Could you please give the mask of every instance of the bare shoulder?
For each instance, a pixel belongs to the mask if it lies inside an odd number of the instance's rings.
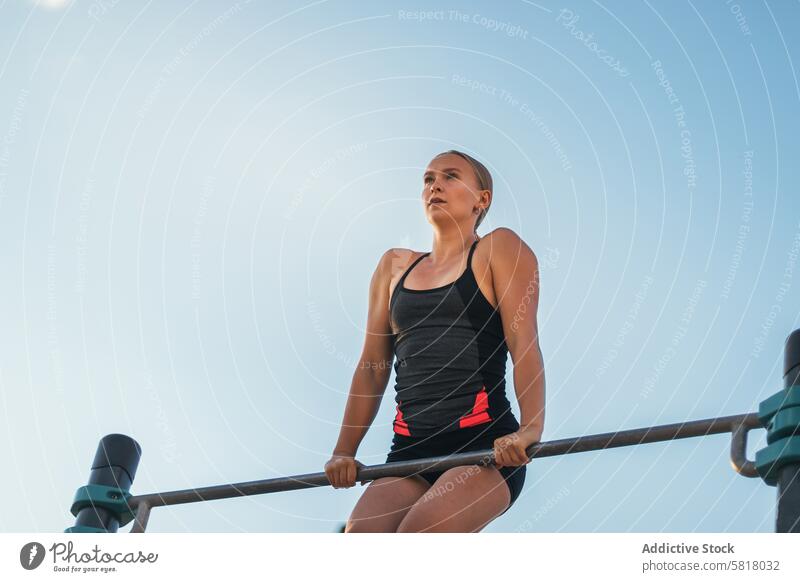
[[[395,247],[385,251],[380,260],[379,266],[384,273],[392,279],[399,273],[403,273],[413,260],[423,253],[406,248]]]
[[[380,272],[382,282],[385,286],[389,302],[390,302],[395,288],[403,274],[414,260],[424,253],[409,249],[396,247],[386,250],[380,260],[378,268],[376,272]]]
[[[536,256],[534,252],[516,232],[509,228],[505,227],[499,227],[489,233],[484,237],[487,241],[486,247],[490,247],[490,260],[493,265],[496,262],[503,262],[518,263],[520,257],[525,257],[526,259],[536,261]]]
[[[394,288],[411,263],[424,253],[406,248],[395,247],[385,251],[380,260],[376,273],[380,273],[381,281],[384,283],[390,299],[393,292]]]

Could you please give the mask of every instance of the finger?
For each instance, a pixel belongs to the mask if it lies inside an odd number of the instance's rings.
[[[524,464],[526,462],[527,458],[524,448],[520,446],[515,449],[514,453],[515,459],[517,466]]]
[[[517,447],[516,442],[512,439],[508,439],[505,443],[505,447],[503,447],[503,464],[508,466],[512,466],[516,464],[517,460]]]
[[[516,466],[518,463],[519,454],[518,456],[518,448],[515,442],[505,449],[505,455],[506,463],[510,466]]]
[[[505,466],[504,455],[504,450],[498,447],[495,450],[495,466],[500,467],[501,467]]]
[[[515,463],[516,454],[515,456],[515,446],[512,440],[506,440],[502,449],[503,464],[506,466],[513,466]]]
[[[332,466],[331,468],[330,466],[326,468],[326,475],[331,485],[334,485],[335,481],[335,471]]]
[[[512,467],[517,465],[517,458],[512,447],[508,449],[506,449],[505,456],[505,465],[508,466],[512,466]]]
[[[356,467],[355,463],[351,463],[348,465],[347,476],[347,480],[348,486],[352,486],[355,484],[356,474]]]
[[[514,466],[517,464],[516,457],[513,447],[509,447],[505,452],[505,461],[506,465],[510,466]]]

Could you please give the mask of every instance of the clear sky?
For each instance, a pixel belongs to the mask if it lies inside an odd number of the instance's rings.
[[[5,0],[0,5],[0,460],[4,469],[0,531],[62,531],[74,522],[68,510],[76,488],[85,483],[98,440],[107,433],[128,433],[144,448],[134,494],[321,471],[335,444],[354,367],[363,344],[369,279],[382,253],[391,246],[430,250],[432,232],[420,203],[423,170],[433,154],[459,148],[483,161],[494,172],[494,201],[479,234],[504,226],[515,230],[538,255],[541,267],[540,341],[546,367],[547,405],[544,440],[755,411],[760,401],[780,389],[783,340],[800,322],[800,250],[798,30],[800,3],[774,1],[510,2],[174,2]],[[517,505],[487,528],[490,532],[772,532],[776,489],[735,474],[728,461],[729,437],[723,435],[532,461]],[[330,532],[340,527],[363,489],[324,488],[156,510],[149,530],[208,532]],[[390,444],[394,377],[357,457],[366,464],[383,463]],[[748,455],[765,444],[764,431],[753,433]],[[509,360],[508,393],[518,415]]]

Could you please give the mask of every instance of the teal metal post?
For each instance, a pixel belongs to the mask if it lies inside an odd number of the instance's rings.
[[[791,332],[786,341],[784,356],[784,389],[759,404],[759,420],[767,429],[767,447],[757,452],[755,462],[757,471],[768,485],[777,486],[778,498],[777,502],[775,531],[785,533],[800,533],[800,329]]]
[[[64,533],[113,533],[133,519],[134,513],[127,501],[131,496],[129,491],[135,476],[141,455],[141,448],[135,440],[125,435],[111,434],[101,438],[92,466],[88,485],[78,488],[70,511],[76,518],[75,526],[66,529]]]

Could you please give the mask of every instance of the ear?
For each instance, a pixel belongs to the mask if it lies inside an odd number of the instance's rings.
[[[488,208],[490,205],[492,201],[492,195],[493,197],[492,191],[488,190],[483,190],[480,192],[481,202],[485,201],[486,203],[485,207],[484,208],[488,210]]]

